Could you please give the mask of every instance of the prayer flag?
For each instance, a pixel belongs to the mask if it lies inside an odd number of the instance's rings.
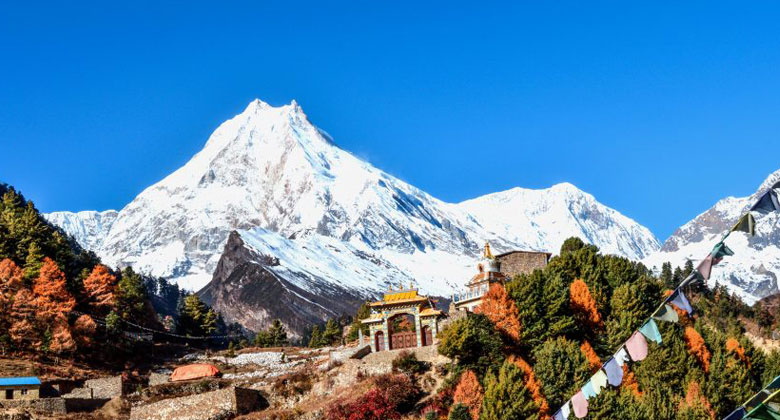
[[[600,393],[603,388],[605,388],[608,382],[608,378],[605,372],[601,368],[599,371],[594,374],[590,381],[596,395]]]
[[[711,273],[712,266],[713,264],[712,255],[708,255],[699,265],[696,269],[697,272],[701,274],[702,278],[705,280],[709,280]]]
[[[562,406],[560,411],[563,416],[564,419],[568,419],[569,416],[571,411],[570,406],[570,401],[566,401],[566,403]]]
[[[625,344],[627,350],[630,356],[633,361],[640,361],[645,359],[647,355],[647,343],[643,335],[637,331],[635,331]]]
[[[583,418],[587,415],[588,411],[588,404],[587,400],[581,391],[578,391],[571,399],[571,401],[574,413],[577,418]]]
[[[614,355],[614,359],[621,368],[629,358],[628,354],[625,348],[621,347]]]
[[[732,232],[737,231],[746,232],[751,236],[755,236],[755,219],[752,214],[748,212],[740,218],[738,222],[734,226],[731,230]]]
[[[678,322],[679,318],[677,312],[669,305],[664,303],[652,316],[652,318],[658,320],[669,322]]]
[[[743,407],[739,407],[726,417],[722,420],[740,420],[747,414],[745,408]]]
[[[724,256],[731,256],[735,253],[729,248],[721,241],[714,247],[711,253],[714,263],[715,264],[721,260]]]
[[[765,214],[775,211],[780,210],[780,202],[778,202],[778,198],[777,193],[773,189],[769,189],[762,195],[756,203],[750,210],[759,212]]]
[[[662,338],[657,326],[653,319],[649,319],[646,323],[641,326],[639,330],[646,338],[660,344],[662,343]]]
[[[617,387],[622,383],[623,375],[623,370],[615,358],[612,358],[604,364],[604,370],[607,376],[608,382],[611,385]]]
[[[595,397],[598,395],[590,379],[581,389],[581,391],[587,400]]]
[[[678,287],[678,288],[682,288],[691,284],[695,281],[698,280],[703,280],[703,277],[700,278],[700,273],[699,275],[698,271],[694,270],[682,281]]]
[[[685,310],[688,314],[692,314],[693,310],[689,302],[686,297],[681,290],[677,289],[673,294],[669,302],[675,305],[679,308]]]

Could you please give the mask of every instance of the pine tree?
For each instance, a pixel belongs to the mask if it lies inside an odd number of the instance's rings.
[[[31,242],[27,250],[27,254],[25,259],[24,270],[25,278],[30,281],[37,277],[43,264],[44,255],[40,247],[37,242]]]
[[[488,373],[485,379],[485,392],[480,416],[480,420],[528,419],[539,419],[539,408],[533,400],[529,390],[525,388],[522,370],[507,360],[500,368],[497,373],[492,372]]]
[[[200,324],[200,328],[202,332],[206,335],[210,335],[214,333],[217,329],[218,314],[212,308],[208,308],[203,316]]]
[[[460,379],[455,389],[453,397],[454,403],[466,406],[470,415],[472,420],[478,420],[483,398],[483,389],[476,375],[470,370],[466,370],[460,377]]]
[[[666,287],[672,289],[676,287],[676,285],[674,282],[674,278],[672,270],[671,262],[663,262],[661,272],[660,279]]]
[[[136,274],[131,267],[126,267],[121,274],[115,294],[116,305],[118,313],[123,319],[128,319],[140,321],[144,314],[144,308],[146,300],[146,292],[143,280],[140,275]]]
[[[453,322],[439,334],[438,352],[457,361],[458,365],[466,369],[471,369],[479,376],[484,375],[489,368],[499,365],[503,359],[502,349],[503,345],[502,339],[494,326],[486,316],[479,314],[475,314],[457,320]]]
[[[308,344],[308,347],[313,348],[317,348],[322,347],[322,335],[320,329],[318,325],[314,325],[311,332],[311,336],[310,340]]]
[[[325,345],[332,345],[341,343],[342,330],[338,323],[333,318],[327,321],[325,329],[322,335],[322,340]]]
[[[268,331],[269,337],[273,347],[278,347],[287,346],[288,342],[287,334],[284,326],[279,319],[275,319],[272,324]]]
[[[534,354],[536,362],[534,366],[534,372],[543,385],[542,391],[551,407],[559,407],[575,393],[590,378],[591,374],[588,362],[576,342],[570,341],[563,337],[559,337],[555,339],[550,339],[541,346]]]
[[[616,348],[627,340],[634,330],[640,327],[642,322],[647,319],[647,314],[640,298],[638,285],[634,283],[627,283],[618,287],[613,293],[610,303],[612,316],[606,321],[607,344],[610,349]]]

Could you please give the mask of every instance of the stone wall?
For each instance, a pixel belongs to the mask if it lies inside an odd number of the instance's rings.
[[[501,272],[505,274],[511,278],[519,274],[529,274],[538,269],[543,269],[547,264],[550,254],[542,252],[528,251],[512,251],[495,257],[500,262]]]
[[[172,398],[141,406],[131,408],[130,420],[212,420],[229,418],[236,415],[245,414],[264,406],[264,398],[258,391],[242,388],[231,387],[216,391],[176,398]]]
[[[61,398],[43,398],[45,399],[25,400],[0,400],[0,412],[15,409],[25,409],[48,414],[67,414],[66,401]]]

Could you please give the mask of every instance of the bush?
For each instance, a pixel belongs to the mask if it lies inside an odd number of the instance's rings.
[[[289,397],[306,393],[312,388],[312,375],[306,372],[300,371],[276,379],[272,388],[275,393],[284,397]]]
[[[374,378],[374,384],[376,388],[383,392],[391,406],[398,412],[403,413],[410,411],[421,395],[421,391],[407,375],[399,374],[386,374]]]
[[[338,402],[331,405],[328,409],[327,420],[342,420],[346,419],[353,420],[357,420],[400,419],[400,414],[395,410],[381,390],[374,388],[370,390],[359,399],[350,403],[342,403]]]
[[[420,374],[426,372],[430,367],[429,363],[418,360],[416,354],[409,351],[402,351],[392,362],[392,368],[394,372],[402,372],[411,375]]]

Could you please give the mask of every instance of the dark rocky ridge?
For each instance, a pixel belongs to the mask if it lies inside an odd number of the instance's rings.
[[[239,234],[231,232],[211,282],[197,293],[203,300],[221,313],[228,323],[236,322],[253,331],[258,331],[265,328],[275,319],[280,319],[292,337],[301,337],[307,327],[344,314],[354,314],[361,303],[371,296],[360,296],[343,289],[332,287],[326,287],[315,294],[296,286],[274,272],[271,268],[279,264],[274,256],[260,255],[245,245]]]

